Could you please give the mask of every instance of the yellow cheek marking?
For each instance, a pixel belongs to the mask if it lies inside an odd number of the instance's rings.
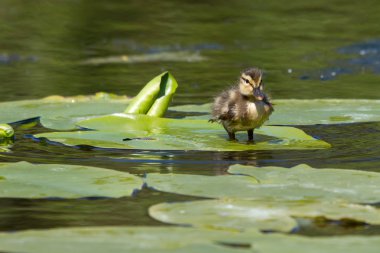
[[[253,79],[249,76],[244,74],[243,74],[242,77],[250,81]]]

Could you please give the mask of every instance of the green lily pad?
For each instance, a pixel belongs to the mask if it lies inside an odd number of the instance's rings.
[[[257,167],[249,166],[235,165],[230,167],[229,172],[243,175],[204,176],[200,175],[172,174],[159,174],[155,173],[147,174],[146,178],[146,182],[148,186],[161,191],[194,196],[216,198],[228,197],[232,198],[249,199],[286,200],[330,200],[341,199],[352,202],[361,203],[375,203],[380,201],[380,173],[353,170],[331,169],[313,169],[306,165],[300,165],[290,169],[277,167]]]
[[[128,173],[94,167],[56,164],[44,164],[34,165],[27,162],[18,162],[16,163],[0,163],[0,197],[15,198],[44,198],[48,197],[75,198],[96,196],[107,197],[117,197],[130,196],[136,190],[141,189],[143,182],[141,178]]]
[[[13,144],[14,140],[14,130],[10,125],[6,124],[0,124],[0,152],[11,152],[9,148],[11,148]]]
[[[245,141],[237,142],[231,142],[226,140],[226,134],[224,129],[220,125],[210,123],[204,120],[186,120],[151,117],[146,115],[126,114],[115,114],[93,118],[78,122],[77,124],[82,127],[97,130],[95,131],[59,132],[44,133],[36,135],[37,139],[43,137],[55,142],[59,142],[69,146],[80,145],[90,145],[105,148],[113,148],[163,150],[195,150],[228,151],[251,150],[259,149],[261,150],[284,149],[317,149],[330,147],[329,144],[321,140],[316,140],[299,129],[291,127],[284,127],[268,126],[257,129],[258,139],[255,144],[247,144],[246,140],[247,138],[246,133],[240,133],[237,137]],[[259,135],[273,136],[273,140],[266,141]]]
[[[260,185],[265,185],[272,189],[289,188],[302,188],[305,190],[302,194],[306,196],[313,191],[324,193],[337,198],[341,198],[355,202],[361,202],[374,203],[380,201],[380,173],[354,170],[332,169],[327,168],[321,169],[316,169],[304,164],[289,168],[291,169],[280,167],[259,167],[239,165],[231,165],[228,172],[234,174],[247,175],[258,181]]]
[[[145,227],[101,227],[54,229],[42,230],[34,230],[12,233],[0,233],[0,250],[8,252],[43,253],[49,253],[53,252],[58,253],[76,252],[85,253],[110,252],[114,253],[123,252],[132,252],[136,253],[141,252],[180,252],[187,253],[196,252],[247,253],[252,251],[249,249],[240,249],[223,245],[223,243],[246,244],[250,243],[252,237],[259,234],[253,232],[244,234],[236,232],[218,231],[191,228],[171,227]]]
[[[297,227],[297,223],[294,217],[311,218],[318,218],[322,217],[332,220],[350,220],[358,222],[362,222],[380,225],[380,210],[373,207],[339,201],[283,201],[263,199],[255,200],[231,199],[220,199],[216,200],[205,200],[174,203],[165,203],[154,205],[148,210],[151,217],[165,223],[188,225],[199,227],[222,229],[236,229],[240,230],[256,228],[262,230],[289,232]]]
[[[41,123],[47,128],[61,130],[65,130],[75,128],[76,122],[85,118],[118,112],[122,112],[130,101],[130,99],[124,96],[119,96],[101,92],[94,95],[69,97],[56,96],[52,96],[37,100],[30,100],[7,102],[0,103],[0,121],[9,123],[35,117],[41,117]]]
[[[14,134],[14,130],[13,129],[10,125],[6,124],[0,124],[0,141],[6,139],[13,138]]]
[[[287,235],[271,234],[266,236],[262,236],[259,240],[254,240],[253,247],[259,251],[257,252],[270,253],[319,253],[323,252],[334,253],[356,253],[360,252],[371,253],[377,253],[379,250],[380,240],[380,236],[348,236],[340,237],[336,236],[330,237],[306,237],[294,235]]]
[[[69,252],[76,253],[85,253],[110,252],[114,253],[129,252],[139,253],[144,252],[164,253],[168,252],[189,253],[195,252],[240,253],[256,252],[269,253],[317,253],[321,252],[338,253],[355,253],[359,252],[372,253],[377,253],[380,242],[380,236],[355,236],[333,237],[305,237],[294,235],[262,234],[251,231],[242,233],[231,231],[222,231],[183,227],[85,227],[77,228],[35,230],[7,233],[0,233],[0,250],[8,252],[41,253],[65,253]]]
[[[279,125],[302,125],[325,124],[363,122],[380,121],[380,100],[369,100],[347,99],[319,99],[309,100],[287,99],[281,99],[273,101],[275,110],[266,124]],[[171,107],[170,110],[188,112],[202,112],[207,114],[210,113],[211,104],[205,104],[203,105],[188,105]],[[192,119],[198,118],[207,119],[211,117],[208,114],[203,116],[188,117]]]

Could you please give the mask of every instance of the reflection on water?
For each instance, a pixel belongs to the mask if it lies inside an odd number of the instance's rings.
[[[180,85],[173,104],[204,103],[211,102],[213,96],[233,83],[242,69],[254,65],[265,69],[265,81],[273,98],[366,98],[379,99],[380,66],[379,61],[380,49],[378,16],[380,4],[370,0],[361,0],[360,6],[335,0],[305,1],[297,0],[284,3],[276,0],[258,1],[245,0],[229,1],[212,0],[200,1],[145,1],[101,0],[97,1],[19,0],[1,0],[0,5],[0,101],[39,98],[54,94],[65,95],[92,94],[99,91],[135,95],[148,80],[165,70],[171,71]],[[225,174],[229,164],[237,163],[265,166],[269,165],[290,167],[300,163],[306,163],[317,168],[335,168],[380,171],[379,123],[359,123],[353,124],[302,126],[303,130],[332,144],[332,149],[314,150],[225,152],[105,150],[85,146],[72,148],[33,141],[24,135],[46,130],[37,127],[18,132],[10,153],[1,153],[1,162],[28,161],[38,163],[61,163],[90,165],[130,172],[142,176],[147,172],[204,174],[209,175]],[[189,197],[159,193],[149,189],[145,189],[132,199],[45,200],[0,199],[0,230],[10,230],[64,226],[107,225],[160,225],[147,216],[146,211],[149,205],[165,201],[187,200]],[[327,228],[304,226],[297,232],[310,235],[325,234],[380,233],[380,228],[372,226],[355,228],[355,232],[330,223]],[[115,56],[143,55],[148,60],[153,54],[169,55],[173,58],[128,62],[107,62],[85,65],[79,63],[91,59],[110,59]],[[178,57],[178,52],[204,56],[203,61],[180,61],[172,56]]]
[[[103,198],[71,199],[40,199],[36,200],[20,199],[0,199],[0,206],[5,207],[0,210],[0,231],[18,230],[34,228],[37,229],[58,227],[101,226],[118,226],[122,225],[131,226],[147,225],[151,226],[163,224],[154,220],[146,215],[148,208],[152,205],[167,201],[191,200],[200,199],[193,197],[185,197],[166,193],[154,192],[144,188],[136,197],[112,199]]]
[[[241,0],[230,2],[211,0],[193,3],[188,1],[149,1],[143,5],[136,0],[126,2],[121,0],[79,1],[36,0],[27,2],[19,0],[5,0],[0,3],[1,32],[0,37],[0,77],[2,89],[0,101],[38,98],[54,94],[66,95],[91,94],[100,91],[133,95],[152,77],[165,70],[170,70],[178,80],[180,87],[174,103],[179,104],[209,102],[211,97],[235,81],[240,71],[249,66],[256,65],[264,69],[267,86],[275,98],[379,98],[380,94],[375,92],[380,76],[376,75],[377,69],[372,58],[379,34],[378,22],[370,17],[376,17],[380,10],[380,5],[368,0],[362,1],[360,11],[356,5],[324,0],[313,3],[294,1],[285,5],[277,1],[257,1]],[[175,53],[185,51],[191,54],[201,53],[208,61],[198,62],[169,61],[137,62],[130,64],[109,64],[84,66],[78,64],[88,59],[127,55],[148,55],[154,53]],[[345,53],[365,52],[365,56],[353,57]],[[319,79],[321,74],[325,79],[336,78],[327,84]],[[370,65],[365,71],[358,71],[368,60]],[[343,82],[346,89],[340,88]]]

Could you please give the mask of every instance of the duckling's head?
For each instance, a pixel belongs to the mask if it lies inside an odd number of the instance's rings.
[[[248,97],[253,98],[256,100],[263,100],[265,96],[263,92],[262,76],[262,72],[260,69],[256,68],[251,68],[244,70],[241,74],[239,82],[239,90],[241,94]]]

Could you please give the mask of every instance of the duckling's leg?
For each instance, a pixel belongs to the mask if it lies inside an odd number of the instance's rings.
[[[236,133],[232,132],[227,131],[228,135],[229,135],[229,139],[232,140],[236,140],[235,134]]]
[[[235,132],[230,131],[228,125],[228,123],[224,121],[223,120],[222,124],[224,128],[228,134],[229,136],[229,140],[232,140],[230,141],[235,140],[236,142]]]
[[[248,131],[247,129],[248,137],[248,141],[253,141],[254,140],[254,136],[253,132],[254,134],[254,129],[249,129]]]

